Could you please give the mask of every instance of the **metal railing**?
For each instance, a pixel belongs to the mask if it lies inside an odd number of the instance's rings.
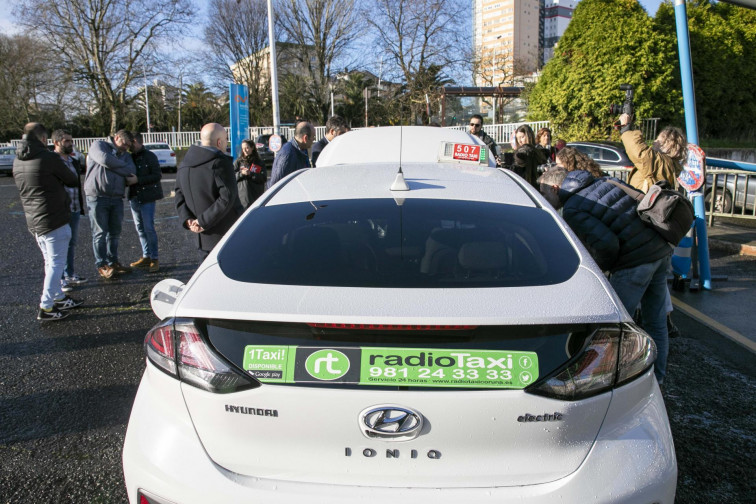
[[[706,209],[708,216],[708,224],[712,225],[714,217],[723,217],[747,219],[756,219],[756,173],[744,170],[726,169],[708,169],[707,174],[707,185],[704,193]]]

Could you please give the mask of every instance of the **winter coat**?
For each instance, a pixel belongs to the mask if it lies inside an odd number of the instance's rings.
[[[125,180],[127,176],[136,174],[136,169],[131,156],[128,152],[120,152],[112,141],[94,141],[90,147],[87,157],[87,169],[84,187],[87,197],[94,197],[103,196],[120,198],[124,196],[126,187]]]
[[[642,132],[638,130],[632,130],[622,133],[621,138],[627,154],[634,166],[629,175],[628,184],[645,193],[649,187],[662,180],[668,181],[672,187],[678,188],[677,178],[682,170],[681,165],[667,155],[655,150],[643,141]]]
[[[542,164],[546,163],[546,155],[544,150],[538,149],[534,146],[530,144],[523,144],[514,151],[514,163],[512,169],[534,187],[538,187],[536,180],[538,176],[537,167]]]
[[[265,183],[267,179],[267,172],[261,159],[258,153],[254,151],[248,160],[242,156],[238,157],[234,163],[234,169],[240,203],[244,209],[248,208],[265,190]],[[251,168],[247,175],[242,175],[241,168]]]
[[[216,149],[193,145],[189,149],[177,171],[175,193],[175,204],[181,224],[188,230],[187,220],[196,219],[204,230],[198,234],[198,249],[210,252],[243,212],[243,208],[240,203],[234,174],[232,158]]]
[[[656,231],[645,225],[636,212],[637,202],[620,188],[607,181],[606,177],[596,179],[588,171],[578,170],[568,173],[559,192],[560,200],[563,204],[563,217],[583,243],[602,270],[611,272],[653,262],[671,253],[671,247]]]
[[[131,154],[136,167],[136,172],[138,183],[128,187],[128,199],[132,199],[136,198],[140,203],[148,203],[156,201],[164,197],[161,183],[162,173],[158,158],[154,153],[146,149],[142,148],[139,152]]]
[[[78,177],[66,166],[57,153],[49,151],[43,143],[37,140],[24,140],[21,145],[13,164],[13,176],[20,195],[29,231],[35,235],[45,235],[69,223],[71,219],[70,198],[64,186],[77,187],[79,183]]]
[[[324,137],[318,141],[313,143],[312,150],[312,165],[317,167],[317,160],[320,154],[323,150],[330,142],[326,137]]]
[[[498,146],[494,140],[486,133],[485,133],[481,127],[477,134],[471,133],[476,136],[482,140],[489,149],[491,153],[491,155],[495,158],[499,156],[499,151]]]
[[[298,141],[294,138],[283,145],[279,152],[276,155],[271,172],[271,177],[268,183],[268,187],[270,187],[283,178],[300,169],[307,168],[311,166],[307,152],[300,149]]]

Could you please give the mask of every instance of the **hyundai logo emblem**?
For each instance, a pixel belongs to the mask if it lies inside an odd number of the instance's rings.
[[[404,407],[393,405],[381,405],[368,408],[361,413],[359,422],[361,430],[366,437],[373,438],[381,438],[400,441],[413,439],[419,435],[423,426],[423,416],[419,413]]]

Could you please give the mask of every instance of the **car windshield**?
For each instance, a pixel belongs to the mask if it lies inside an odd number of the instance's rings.
[[[293,285],[361,287],[450,288],[550,285],[564,282],[574,274],[579,264],[578,255],[552,216],[541,208],[454,200],[409,199],[400,204],[391,199],[317,201],[259,207],[248,214],[219,252],[218,258],[223,274],[235,280],[254,283]]]
[[[0,155],[11,155],[15,154],[15,148],[11,147],[6,147],[4,148],[0,148]]]

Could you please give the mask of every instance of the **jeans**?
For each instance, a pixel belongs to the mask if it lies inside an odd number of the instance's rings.
[[[71,237],[68,248],[67,255],[67,259],[64,274],[66,277],[70,277],[74,276],[74,265],[75,247],[77,243],[78,231],[81,215],[77,210],[76,212],[71,212],[70,229],[71,227]]]
[[[118,261],[118,245],[122,227],[123,213],[123,199],[119,197],[96,196],[98,197],[87,197],[87,202],[92,235],[94,256],[97,268],[107,265],[112,265]]]
[[[66,255],[71,235],[71,227],[67,224],[44,235],[36,235],[36,239],[39,247],[43,255],[45,266],[45,275],[43,291],[40,302],[40,307],[47,310],[53,307],[54,300],[58,300],[63,299],[64,295],[61,289],[61,280],[66,262]]]
[[[146,257],[154,260],[158,260],[158,239],[154,223],[156,204],[155,202],[141,203],[135,198],[130,200],[130,206],[135,225],[140,241],[142,248],[142,257]]]
[[[627,311],[632,313],[640,303],[644,328],[655,342],[657,349],[657,358],[653,368],[658,382],[662,385],[665,375],[669,344],[666,320],[667,311],[665,302],[668,295],[667,282],[667,272],[669,267],[671,254],[653,262],[630,268],[622,269],[612,274],[610,278],[610,282]]]

